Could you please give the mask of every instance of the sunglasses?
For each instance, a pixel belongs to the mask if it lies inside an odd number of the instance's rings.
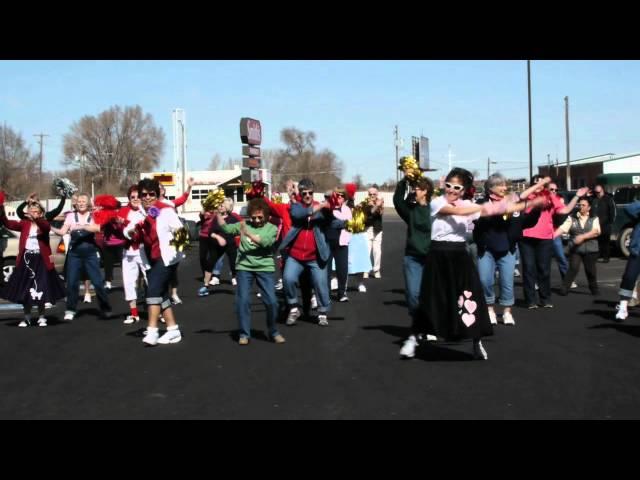
[[[558,191],[558,189],[556,188],[549,188],[549,191],[554,192]]]
[[[304,191],[300,193],[302,197],[303,196],[313,196],[314,191]]]
[[[464,186],[456,184],[446,183],[445,182],[445,187],[449,189],[453,189],[455,191],[460,191],[464,189]]]
[[[140,198],[151,197],[156,197],[156,193],[154,192],[143,192],[140,194]]]

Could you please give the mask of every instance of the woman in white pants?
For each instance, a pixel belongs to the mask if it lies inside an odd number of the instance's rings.
[[[139,321],[140,319],[137,307],[137,289],[140,273],[147,284],[146,271],[149,267],[149,263],[146,257],[144,246],[132,241],[128,241],[123,249],[122,266],[122,275],[126,301],[129,303],[130,313],[123,322],[126,324],[131,324]],[[121,209],[118,214],[122,225],[136,224],[144,220],[145,216],[141,208],[141,201],[139,197],[137,184],[129,188],[128,193],[129,205]]]

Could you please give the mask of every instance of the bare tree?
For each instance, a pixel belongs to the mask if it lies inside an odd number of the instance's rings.
[[[364,181],[361,174],[357,174],[353,177],[352,181],[356,186],[357,190],[361,190],[365,185]]]
[[[221,154],[216,153],[212,158],[209,165],[209,170],[219,170],[222,164],[222,159],[220,155]]]
[[[21,134],[14,131],[11,127],[7,127],[0,125],[0,189],[6,193],[8,199],[23,199],[27,194],[32,192],[37,184],[34,180],[34,173],[37,177],[39,162],[39,158],[38,154],[32,153],[26,145],[24,140]],[[43,186],[45,180],[43,175]],[[41,194],[45,192],[38,192]]]
[[[240,166],[242,165],[242,161],[241,158],[237,158],[229,157],[224,165],[224,169],[231,170],[237,165]]]
[[[141,171],[149,171],[158,165],[164,148],[165,135],[162,129],[156,126],[150,114],[144,114],[140,106],[126,107],[115,106],[95,116],[85,116],[71,126],[71,131],[63,136],[64,164],[81,168],[86,179],[92,178],[102,191],[108,193],[117,193],[122,191],[130,184],[137,180]]]
[[[315,146],[316,134],[312,132],[304,132],[294,128],[286,128],[281,131],[281,141],[285,144],[285,148],[278,150],[274,153],[272,168],[272,174],[274,186],[277,190],[284,191],[287,180],[298,180],[303,177],[309,177],[314,180],[317,190],[321,191],[330,189],[340,184],[343,170],[343,166],[334,153],[327,149],[317,152]]]

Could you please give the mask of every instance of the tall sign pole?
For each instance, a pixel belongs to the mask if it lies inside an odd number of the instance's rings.
[[[261,166],[261,151],[260,147],[262,138],[262,130],[260,120],[244,117],[240,121],[240,136],[243,144],[242,149],[243,158],[242,163],[242,181],[250,183],[255,181],[262,180],[259,170]]]

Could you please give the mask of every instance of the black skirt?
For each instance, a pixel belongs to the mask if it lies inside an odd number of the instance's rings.
[[[446,340],[458,340],[466,338],[478,339],[493,334],[482,286],[477,269],[468,251],[464,242],[445,242],[433,241],[426,257],[421,286],[420,303],[415,317],[416,329],[421,332],[438,336]]]
[[[65,287],[55,270],[47,270],[40,253],[25,252],[21,262],[15,269],[9,278],[7,284],[0,291],[0,297],[14,303],[23,304],[41,304],[48,303],[55,304],[58,300],[62,299],[66,296]]]

